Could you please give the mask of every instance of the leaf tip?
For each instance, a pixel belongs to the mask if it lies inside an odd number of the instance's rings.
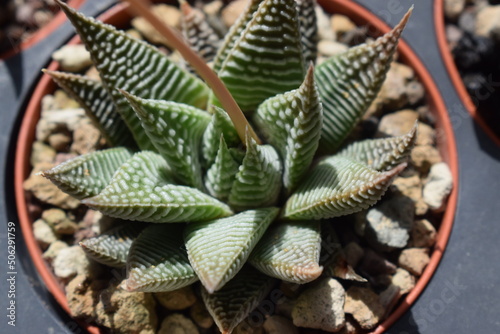
[[[405,14],[399,23],[395,26],[394,30],[399,32],[400,35],[402,31],[408,22],[410,17],[411,17],[414,7],[414,5],[412,5]]]

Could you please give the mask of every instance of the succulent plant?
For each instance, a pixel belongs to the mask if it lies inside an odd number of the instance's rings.
[[[251,123],[239,120],[226,108],[228,104],[191,71],[196,66],[176,64],[156,48],[61,4],[90,53],[103,81],[98,82],[80,75],[48,71],[55,81],[77,100],[106,137],[111,148],[79,156],[40,174],[91,208],[123,221],[115,228],[80,244],[89,256],[106,265],[127,268],[126,288],[130,291],[160,292],[174,290],[200,281],[204,302],[222,332],[230,333],[268,293],[277,279],[300,284],[308,283],[332,271],[324,270],[333,262],[332,250],[320,257],[327,236],[334,237],[334,218],[366,209],[380,199],[395,176],[405,168],[405,160],[414,144],[416,128],[405,136],[344,143],[380,89],[410,11],[393,30],[378,39],[354,47],[315,66],[317,32],[314,0],[252,0],[218,48],[216,34],[200,11],[182,2],[185,36],[193,49],[206,58]]]

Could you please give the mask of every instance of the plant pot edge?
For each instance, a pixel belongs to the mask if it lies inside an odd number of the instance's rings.
[[[443,100],[432,78],[419,59],[407,44],[401,39],[398,48],[400,55],[404,62],[414,69],[417,76],[425,87],[429,103],[437,116],[439,127],[444,130],[444,136],[439,137],[438,146],[440,151],[451,170],[453,178],[453,189],[448,199],[446,209],[438,233],[437,239],[428,264],[412,291],[400,302],[398,307],[371,333],[379,334],[385,331],[404,314],[415,301],[425,288],[439,264],[450,235],[456,208],[458,193],[458,160],[455,139]],[[40,116],[40,101],[42,97],[52,91],[55,85],[48,75],[44,74],[36,86],[25,112],[19,133],[15,159],[15,167],[14,184],[16,205],[22,231],[31,257],[36,267],[48,289],[65,311],[70,315],[70,312],[65,293],[46,262],[42,259],[42,253],[34,237],[32,227],[33,222],[28,213],[23,183],[30,173],[30,166],[29,159],[32,145],[35,135],[35,128]],[[380,32],[386,32],[391,29],[377,17],[362,6],[348,0],[318,0],[319,4],[329,12],[335,12],[350,16],[357,15],[353,20],[357,23],[369,24]],[[126,5],[118,4],[101,15],[99,19],[112,24],[117,20],[116,15],[123,15]],[[92,333],[100,333],[99,328],[85,323],[79,323]],[[56,70],[58,66],[56,62],[51,62],[47,69]],[[80,39],[76,36],[67,44],[76,44]]]

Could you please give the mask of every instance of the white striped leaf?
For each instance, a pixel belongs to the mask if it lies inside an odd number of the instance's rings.
[[[297,89],[268,99],[257,108],[255,121],[269,143],[279,151],[284,162],[283,184],[288,194],[294,189],[309,168],[316,152],[320,138],[322,123],[322,109],[313,76],[313,69],[311,65],[302,85]]]
[[[316,62],[317,54],[317,45],[319,38],[318,33],[316,13],[315,9],[316,7],[316,0],[296,0],[297,8],[301,37],[302,49],[305,62],[306,65]]]
[[[251,252],[270,224],[278,214],[278,208],[267,208],[263,209],[245,211],[236,215],[215,220],[188,224],[185,231],[185,242],[190,262],[204,287],[211,293],[220,289],[237,274],[248,258]]]
[[[170,184],[171,180],[167,163],[157,154],[145,151],[135,155],[119,169],[108,186],[97,196],[86,199],[82,203],[109,216],[130,220],[158,223],[171,223],[208,220],[226,216],[232,213],[228,206],[194,188]]]
[[[147,225],[135,222],[130,223],[125,223],[111,230],[107,231],[96,237],[84,240],[80,244],[85,253],[98,262],[109,266],[121,268],[120,267],[125,267],[128,254],[133,241],[136,239],[139,234]]]
[[[108,142],[112,146],[125,146],[133,149],[137,148],[134,138],[121,116],[116,110],[113,100],[103,85],[99,82],[80,75],[47,70],[45,73],[49,74],[56,83],[61,87],[82,106],[88,116],[92,121],[94,125],[100,129],[101,134],[103,134]]]
[[[252,18],[254,14],[257,10],[262,0],[249,0],[249,1],[246,7],[237,19],[235,23],[231,27],[229,31],[225,36],[223,43],[219,49],[215,57],[214,61],[213,68],[216,73],[220,71],[221,66],[236,43]]]
[[[180,104],[175,102],[158,100],[145,100],[122,91],[123,95],[127,98],[139,118],[146,133],[157,150],[167,162],[175,172],[175,178],[182,184],[204,190],[201,171],[200,160],[200,145],[203,134],[211,118],[207,112],[185,104]]]
[[[353,143],[349,145],[338,153],[337,155],[347,157],[358,161],[365,164],[378,171],[386,171],[391,169],[405,161],[409,156],[417,138],[417,128],[418,124],[416,121],[415,125],[409,133],[405,135],[396,137],[377,139],[370,139]]]
[[[271,226],[250,255],[249,262],[256,268],[267,275],[286,281],[299,284],[307,283],[314,280],[320,276],[324,268],[319,265],[321,242],[320,223],[317,221],[301,221],[299,222],[282,222]]]
[[[323,125],[320,144],[321,151],[328,153],[334,152],[356,125],[378,93],[385,79],[386,73],[389,69],[401,34],[409,18],[411,9],[393,30],[374,41],[354,47],[343,53],[334,56],[315,68],[315,75],[323,105]]]
[[[99,72],[104,85],[112,97],[119,112],[130,129],[139,146],[143,150],[156,150],[153,146],[142,127],[140,122],[125,98],[117,89],[121,89],[143,98],[168,100],[191,105],[201,108],[205,107],[209,90],[203,82],[171,62],[167,56],[149,44],[135,39],[109,25],[104,24],[75,11],[64,4],[60,3],[62,9],[70,20],[88,49]]]
[[[218,153],[214,163],[207,172],[205,180],[205,185],[210,195],[222,201],[227,201],[235,179],[236,173],[238,172],[239,164],[232,156],[226,144],[223,136],[221,134],[220,140],[220,144]]]
[[[299,87],[305,75],[305,70],[295,2],[291,0],[264,0],[224,61],[218,74],[243,111],[254,111],[258,105],[268,98]]]
[[[278,155],[275,149],[269,145],[257,145],[254,139],[250,137],[247,131],[246,141],[247,143],[247,149],[246,154],[232,187],[229,197],[228,204],[233,208],[240,211],[253,208],[271,206],[275,204],[280,193],[282,179],[282,166]]]
[[[387,172],[378,172],[363,164],[344,157],[333,156],[324,160],[317,165],[298,188],[295,193],[290,196],[283,211],[283,217],[294,220],[323,219],[341,216],[357,212],[367,208],[377,202],[385,192],[397,174],[405,168],[407,164],[402,164]]]
[[[126,286],[129,291],[157,292],[172,291],[190,285],[198,280],[197,276],[190,264],[183,244],[182,237],[184,224],[155,224],[146,228],[137,238],[132,244],[127,261],[127,275]]]
[[[132,153],[127,148],[119,147],[90,153],[77,157],[62,163],[49,170],[41,172],[40,175],[48,179],[63,191],[78,199],[83,199],[89,197],[95,196],[101,192],[111,181],[114,174],[120,167],[124,163],[132,157]]]
[[[248,316],[270,292],[276,280],[261,273],[250,266],[245,266],[239,273],[220,290],[211,294],[202,287],[202,297],[206,307],[216,324],[222,334],[230,334],[238,324]]]
[[[205,15],[201,10],[194,8],[187,2],[181,2],[180,4],[182,15],[182,31],[184,36],[191,47],[206,63],[210,63],[214,58],[217,52],[218,46],[220,42],[219,36],[209,24]]]
[[[229,147],[234,147],[239,145],[241,141],[233,124],[227,113],[221,108],[214,106],[211,120],[206,129],[203,135],[202,146],[202,150],[205,166],[209,167],[213,164],[216,158],[220,143],[220,138],[222,134],[225,141]]]

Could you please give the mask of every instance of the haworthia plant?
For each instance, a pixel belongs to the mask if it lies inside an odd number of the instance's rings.
[[[392,31],[372,42],[358,46],[331,58],[314,68],[317,34],[314,0],[252,0],[221,43],[215,40],[212,30],[198,36],[193,33],[209,26],[201,12],[184,3],[184,30],[189,42],[208,61],[213,61],[213,68],[265,141],[262,145],[247,131],[246,137],[237,132],[228,111],[207,103],[211,90],[204,82],[176,65],[154,47],[130,37],[112,27],[78,13],[64,4],[60,4],[89,50],[102,79],[102,84],[83,77],[49,71],[49,75],[81,103],[105,135],[112,148],[78,157],[41,173],[64,191],[80,199],[85,204],[107,215],[131,222],[81,243],[83,249],[96,260],[111,266],[127,266],[127,290],[152,292],[171,291],[200,281],[205,304],[222,333],[230,333],[267,294],[276,280],[305,284],[332,270],[330,265],[321,262],[322,226],[334,227],[335,218],[365,209],[379,200],[395,176],[402,171],[416,137],[416,127],[405,136],[355,142],[337,151],[377,93],[384,79],[409,13]],[[216,54],[212,48],[221,45]]]

